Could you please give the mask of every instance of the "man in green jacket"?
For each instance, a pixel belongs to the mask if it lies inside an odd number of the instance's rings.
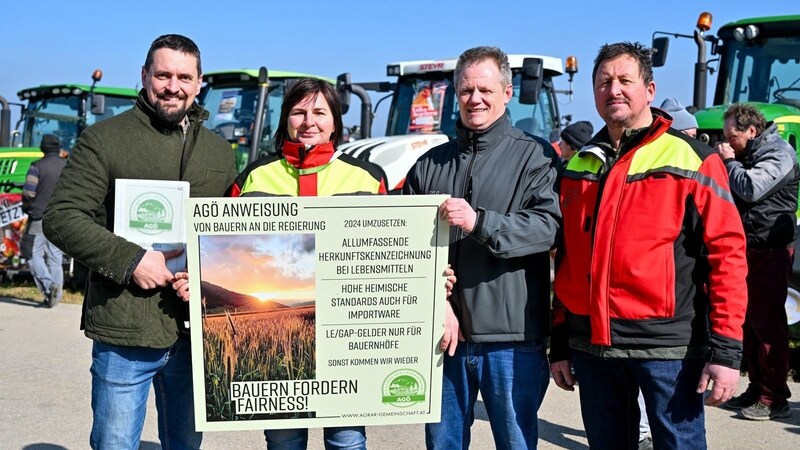
[[[202,84],[200,52],[194,42],[181,35],[164,35],[153,41],[141,73],[143,88],[133,109],[88,128],[81,134],[78,144],[61,177],[43,218],[44,234],[58,247],[91,269],[84,301],[81,327],[92,341],[92,398],[93,420],[90,442],[92,448],[138,449],[150,384],[154,387],[159,418],[159,437],[164,448],[179,449],[198,449],[203,435],[195,431],[187,307],[169,285],[174,277],[164,262],[177,253],[148,250],[113,233],[115,179],[181,180],[190,182],[190,194],[194,197],[221,197],[236,175],[233,153],[228,143],[201,125],[209,113],[193,102]]]

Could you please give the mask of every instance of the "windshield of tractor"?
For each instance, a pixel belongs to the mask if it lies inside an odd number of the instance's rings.
[[[43,134],[56,134],[60,139],[63,149],[71,152],[75,145],[80,132],[84,128],[114,116],[132,107],[135,103],[135,99],[105,95],[105,109],[103,114],[95,115],[87,111],[85,124],[81,124],[79,112],[83,98],[78,96],[57,97],[31,100],[27,108],[23,133],[23,146],[39,148]]]
[[[726,42],[725,53],[720,77],[728,76],[724,94],[724,103],[747,102],[782,103],[800,107],[800,37],[779,37],[777,38],[768,38],[755,45],[733,40]]]
[[[258,97],[258,88],[256,82],[248,82],[244,87],[240,81],[238,84],[228,83],[206,87],[201,102],[204,108],[209,111],[210,116],[205,122],[205,126],[232,143],[236,143],[250,147]],[[285,84],[282,80],[272,79],[269,85],[266,116],[261,140],[261,150],[271,151],[272,136],[278,125]]]
[[[453,140],[456,136],[456,123],[459,117],[458,109],[452,77],[453,72],[443,73],[439,72],[404,76],[399,79],[393,101],[386,135],[425,134],[445,134]],[[520,77],[517,73],[512,79],[514,94],[507,107],[506,114],[514,126],[534,135],[549,139],[556,123],[554,100],[552,90],[546,87],[542,88],[538,103],[533,106],[519,103]]]

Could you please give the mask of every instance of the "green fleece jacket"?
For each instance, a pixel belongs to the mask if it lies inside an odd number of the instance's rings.
[[[113,234],[115,179],[189,180],[191,197],[217,197],[223,195],[236,176],[234,156],[230,144],[201,125],[209,113],[194,103],[188,113],[190,124],[185,137],[179,128],[167,128],[159,124],[145,94],[141,91],[135,107],[117,116],[91,126],[84,131],[61,176],[43,217],[44,233],[49,241],[91,269],[85,294],[81,327],[89,338],[112,345],[163,348],[171,346],[177,339],[188,317],[188,308],[176,295],[171,287],[146,290],[139,287],[131,279],[134,270],[144,254],[144,250],[138,245]]]

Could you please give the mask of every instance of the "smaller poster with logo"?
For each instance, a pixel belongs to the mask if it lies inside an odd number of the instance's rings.
[[[139,245],[146,250],[154,250],[166,252],[172,250],[185,250],[186,241],[183,214],[184,204],[189,197],[189,183],[184,181],[116,179],[115,191],[114,233]],[[180,255],[167,259],[166,266],[173,273],[186,270],[186,256],[184,251]]]

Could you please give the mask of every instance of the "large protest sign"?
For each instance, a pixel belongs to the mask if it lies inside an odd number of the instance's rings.
[[[337,197],[190,199],[187,204],[187,250],[192,298],[190,304],[196,425],[202,431],[436,422],[440,420],[441,360],[438,344],[442,334],[446,291],[443,273],[447,263],[448,225],[438,218],[438,206],[446,196],[345,196]]]

